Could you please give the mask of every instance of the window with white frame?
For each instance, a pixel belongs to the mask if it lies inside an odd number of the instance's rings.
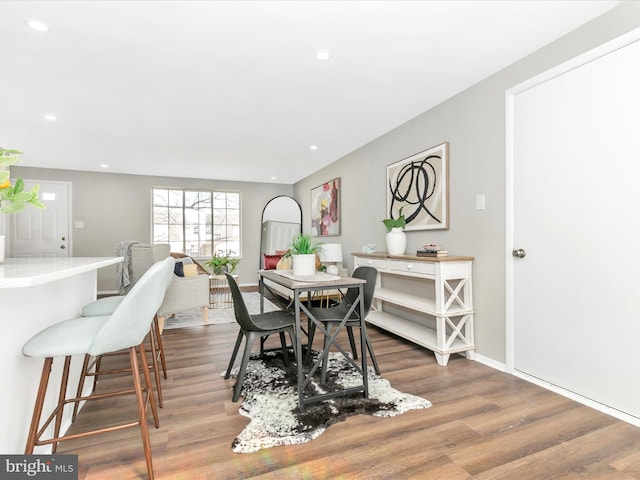
[[[169,243],[173,252],[182,252],[195,258],[209,258],[218,251],[235,258],[241,256],[240,241],[240,193],[234,192],[199,191],[182,189],[175,189],[154,187],[152,193],[153,243]]]

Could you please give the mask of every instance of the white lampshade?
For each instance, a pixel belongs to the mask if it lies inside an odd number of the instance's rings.
[[[342,262],[342,249],[341,244],[337,244],[323,244],[319,252],[319,258],[321,262]]]

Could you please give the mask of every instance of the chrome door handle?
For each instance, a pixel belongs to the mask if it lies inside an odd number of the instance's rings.
[[[526,251],[523,249],[514,249],[512,252],[513,257],[520,258],[524,258],[526,255]]]

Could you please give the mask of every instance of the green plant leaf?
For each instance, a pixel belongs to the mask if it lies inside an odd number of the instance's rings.
[[[382,221],[386,228],[387,232],[390,232],[394,228],[406,228],[406,221],[405,217],[402,213],[404,206],[399,209],[399,216],[396,218],[392,218],[386,219]]]
[[[20,156],[23,152],[13,149],[5,149],[0,146],[0,166],[8,166],[13,165],[19,162]]]
[[[301,234],[294,237],[292,241],[290,252],[291,255],[313,254],[317,253],[320,248],[321,243],[313,241],[309,234]]]
[[[21,193],[24,189],[24,182],[22,178],[20,176],[16,181],[13,188],[14,189],[14,193],[17,194]]]

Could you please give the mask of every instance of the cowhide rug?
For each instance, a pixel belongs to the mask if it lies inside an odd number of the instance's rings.
[[[290,366],[285,368],[281,352],[268,352],[261,357],[256,354],[249,362],[242,389],[243,402],[238,412],[252,420],[233,442],[232,451],[238,453],[248,453],[275,446],[305,443],[317,437],[331,425],[344,420],[351,415],[364,414],[387,417],[395,416],[411,410],[429,408],[432,404],[424,398],[396,391],[387,380],[375,374],[373,367],[369,367],[369,399],[364,399],[361,393],[339,397],[307,405],[304,413],[300,413],[298,406],[296,375],[296,366],[290,353]],[[362,384],[362,378],[341,354],[331,352],[326,383],[323,387],[319,383],[319,369],[315,372],[314,377],[306,392],[323,392]],[[232,372],[235,378],[238,369]],[[318,352],[312,352],[315,359]]]

